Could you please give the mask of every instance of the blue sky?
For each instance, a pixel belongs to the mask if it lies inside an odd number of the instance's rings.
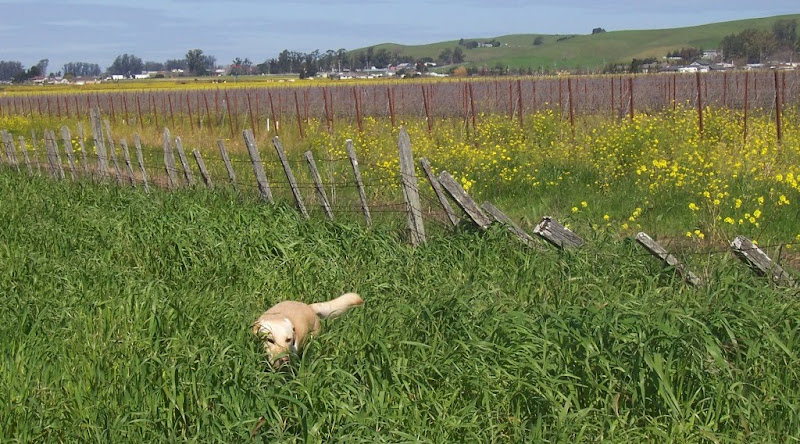
[[[611,30],[667,28],[800,12],[797,0],[700,0],[650,1],[622,0],[600,1],[591,0],[531,1],[509,0],[498,2],[490,0],[447,1],[437,0],[405,0],[393,2],[386,0],[311,0],[277,2],[269,0],[130,0],[125,2],[110,0],[0,0],[0,60],[19,60],[27,67],[44,58],[50,59],[49,71],[59,71],[65,62],[79,61],[97,63],[104,69],[120,54],[130,53],[149,61],[183,58],[188,50],[198,48],[216,57],[219,64],[228,64],[235,57],[249,58],[257,64],[285,49],[307,52],[340,48],[351,49],[387,42],[416,44],[463,38],[490,37],[518,33],[541,33],[552,34],[589,33],[595,26]]]

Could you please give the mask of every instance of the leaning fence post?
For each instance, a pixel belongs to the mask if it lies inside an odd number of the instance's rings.
[[[165,127],[163,137],[163,148],[165,168],[167,175],[168,185],[171,190],[176,188],[178,184],[174,155],[171,144],[171,139],[169,130]]]
[[[20,170],[19,163],[16,158],[16,149],[13,143],[13,136],[9,133],[4,130],[2,134],[2,141],[5,147],[6,151],[7,158],[9,159],[9,164],[15,167],[18,173]]]
[[[224,162],[230,182],[234,187],[234,189],[238,189],[237,179],[229,157],[223,142],[220,138],[217,142],[221,156]]]
[[[320,203],[325,213],[329,220],[333,220],[333,215],[330,204],[325,191],[323,183],[315,162],[313,155],[311,151],[303,153],[308,164]]]
[[[58,149],[58,145],[54,131],[49,131],[48,135],[48,139],[50,143],[51,154],[53,161],[55,165],[54,174],[63,181],[66,177],[65,174]]]
[[[273,139],[273,144],[275,148],[282,165],[298,208],[302,215],[307,219],[310,217],[306,209],[297,183],[295,179],[289,163],[282,146],[277,135]]]
[[[635,238],[637,242],[653,255],[669,266],[674,268],[685,281],[694,286],[698,287],[703,285],[703,281],[697,276],[686,268],[675,256],[669,253],[661,246],[653,240],[650,236],[643,232],[639,232]]]
[[[478,227],[484,230],[488,228],[491,223],[491,221],[483,212],[473,199],[469,196],[461,185],[455,180],[451,174],[446,171],[441,171],[438,177],[440,183],[452,198]]]
[[[351,139],[346,139],[346,149],[354,174],[355,181],[359,196],[361,205],[368,228],[372,226],[371,215],[368,206],[357,158],[353,143]]]
[[[98,165],[100,169],[101,180],[107,179],[110,173],[107,161],[107,155],[99,113],[98,108],[91,108],[91,123],[98,160]]]
[[[436,196],[443,208],[447,216],[453,227],[457,226],[459,222],[459,218],[455,214],[442,189],[441,185],[436,177],[433,173],[430,163],[427,158],[419,158],[419,163],[425,174]]]
[[[122,138],[120,141],[120,143],[123,155],[123,159],[125,163],[126,167],[126,174],[129,180],[132,187],[135,187],[135,177],[133,171],[132,164],[130,156],[126,139]]]
[[[67,126],[61,126],[61,132],[62,140],[64,144],[64,150],[67,154],[72,180],[76,180],[76,169],[74,157],[72,149],[72,144],[70,132]]]
[[[199,169],[203,180],[208,189],[213,189],[213,183],[209,174],[207,170],[201,154],[196,148],[192,152],[194,156]]]
[[[7,146],[5,141],[6,139],[6,134],[5,130],[0,130],[0,142],[2,142],[4,148],[7,149]],[[1,167],[4,163],[2,150],[0,150],[0,165]]]
[[[119,166],[118,159],[116,154],[116,150],[111,131],[110,126],[108,119],[104,120],[107,137],[108,149],[113,163],[118,184],[122,185],[123,181],[120,167]]]
[[[84,132],[82,123],[78,122],[77,126],[78,130],[79,142],[82,157],[84,174],[89,176],[90,172],[88,158],[85,146],[84,137]]]
[[[136,150],[137,156],[137,160],[139,164],[142,176],[143,183],[145,191],[148,195],[150,190],[149,188],[148,179],[143,158],[141,143],[138,133],[134,133],[134,142]]]
[[[39,158],[38,150],[35,131],[32,128],[31,133],[31,144],[33,152],[34,157],[34,161],[37,169],[37,174],[41,175],[41,164]]]
[[[21,149],[29,176],[33,176],[33,172],[29,157],[28,151],[26,145],[25,140],[23,136],[19,136],[20,149]]]
[[[794,287],[795,282],[787,272],[779,265],[773,261],[768,255],[745,236],[738,236],[731,242],[730,246],[735,254],[739,258],[753,269],[760,275],[767,276],[776,283]]]
[[[175,137],[175,145],[178,152],[179,158],[181,162],[187,184],[190,186],[194,185],[193,175],[192,174],[189,163],[184,150],[182,144],[180,137]]]
[[[57,179],[58,175],[57,172],[57,168],[54,159],[52,149],[52,144],[49,139],[49,130],[43,130],[43,143],[46,157],[47,161],[47,166],[46,168],[50,175],[53,179]]]
[[[523,230],[506,215],[492,204],[487,201],[480,206],[484,211],[489,214],[498,222],[507,226],[508,230],[518,238],[527,246],[534,249],[536,245],[535,239]]]
[[[400,130],[398,143],[399,149],[399,161],[401,173],[401,183],[408,213],[408,227],[411,233],[411,243],[415,246],[422,244],[426,240],[417,180],[410,139],[404,125]]]
[[[563,225],[552,218],[546,215],[534,229],[534,233],[560,249],[564,249],[570,247],[579,247],[584,244],[583,239]]]
[[[259,192],[262,199],[271,203],[274,203],[274,201],[270,187],[266,177],[261,159],[253,135],[252,130],[247,129],[243,131],[243,135],[245,142],[251,161],[258,186]]]

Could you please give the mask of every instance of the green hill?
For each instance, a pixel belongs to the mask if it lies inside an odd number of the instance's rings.
[[[602,32],[597,34],[573,35],[518,34],[484,38],[464,38],[465,41],[489,41],[493,39],[501,43],[500,47],[475,48],[471,49],[461,46],[468,64],[492,67],[498,64],[512,68],[553,69],[578,69],[597,70],[609,63],[629,63],[633,58],[662,57],[671,51],[685,47],[696,47],[704,49],[716,49],[725,36],[738,33],[747,28],[769,30],[776,21],[782,19],[797,19],[800,23],[800,14],[788,15],[723,22],[690,27],[650,30],[633,30]],[[444,49],[460,46],[457,40],[421,45],[405,45],[390,43],[375,45],[374,50],[384,49],[417,58],[430,57],[435,60]],[[541,35],[543,42],[539,45],[533,45],[534,40]]]

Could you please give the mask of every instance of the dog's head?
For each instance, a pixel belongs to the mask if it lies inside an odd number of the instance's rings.
[[[257,335],[261,340],[265,350],[268,355],[270,364],[274,367],[277,368],[285,364],[289,359],[291,355],[297,353],[294,327],[290,320],[286,318],[279,318],[281,319],[258,321],[253,326],[253,333]]]

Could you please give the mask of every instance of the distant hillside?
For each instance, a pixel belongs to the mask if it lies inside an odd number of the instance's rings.
[[[529,68],[535,70],[578,69],[599,70],[608,63],[629,63],[633,58],[662,57],[671,51],[685,47],[696,47],[704,49],[717,49],[722,39],[728,35],[738,33],[747,28],[769,30],[775,21],[782,19],[797,19],[800,23],[800,14],[788,15],[723,22],[690,27],[652,30],[609,31],[596,34],[569,35],[521,34],[479,38],[464,36],[464,41],[500,41],[501,47],[483,47],[468,49],[457,40],[413,46],[390,43],[375,45],[374,50],[384,49],[421,59],[427,56],[435,60],[445,48],[462,47],[467,64],[492,67],[500,64],[514,69]],[[541,35],[541,44],[534,46],[534,40]],[[362,48],[350,52],[355,53],[368,49]]]

